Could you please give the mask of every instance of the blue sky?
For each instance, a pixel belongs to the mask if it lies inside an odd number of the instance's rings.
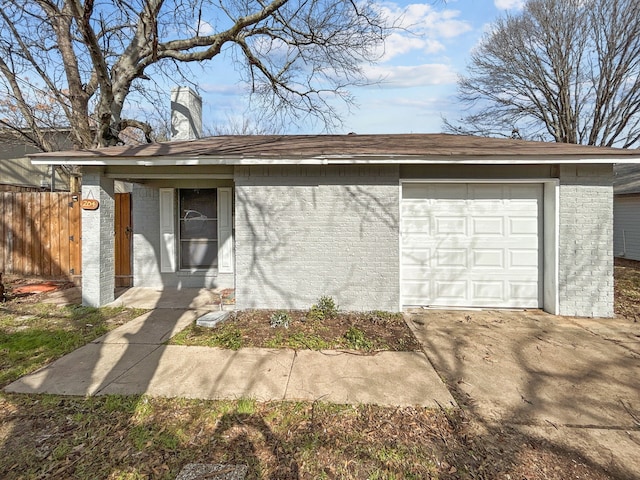
[[[443,115],[453,121],[462,115],[455,101],[457,75],[464,73],[471,51],[478,42],[490,23],[506,11],[517,12],[522,6],[524,0],[434,0],[430,2],[417,2],[399,0],[394,2],[380,2],[389,16],[395,18],[403,13],[404,26],[411,27],[412,33],[395,33],[388,39],[382,61],[374,67],[366,67],[367,76],[372,79],[382,78],[383,82],[371,86],[351,89],[359,106],[350,113],[343,109],[344,127],[333,133],[428,133],[441,131]],[[228,123],[231,118],[238,122],[246,108],[246,99],[235,73],[222,62],[213,60],[199,84],[203,100],[203,123],[205,128]],[[323,133],[321,125],[303,124],[289,127],[284,133]]]

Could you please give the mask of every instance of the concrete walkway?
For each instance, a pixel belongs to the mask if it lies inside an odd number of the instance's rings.
[[[5,391],[20,393],[45,393],[66,395],[143,394],[154,396],[212,399],[233,399],[248,397],[261,401],[280,400],[319,400],[336,403],[360,403],[399,406],[431,406],[456,404],[451,395],[422,352],[382,352],[372,355],[341,351],[297,351],[286,349],[242,349],[235,351],[216,348],[164,345],[166,341],[210,309],[206,301],[200,301],[198,292],[183,292],[171,303],[165,293],[159,306],[189,304],[189,308],[156,308],[38,371],[24,377],[6,387]],[[131,289],[130,298],[138,297],[139,301],[130,303],[121,297],[117,302],[151,306],[151,291],[146,295],[143,289]]]

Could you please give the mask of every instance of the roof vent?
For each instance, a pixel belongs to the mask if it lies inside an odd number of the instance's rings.
[[[190,140],[200,138],[202,134],[202,99],[195,91],[188,87],[176,87],[171,90],[171,140]]]

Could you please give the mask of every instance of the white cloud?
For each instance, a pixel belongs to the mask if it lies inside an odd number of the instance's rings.
[[[380,14],[400,29],[394,32],[387,40],[384,51],[381,55],[381,61],[387,61],[397,56],[413,52],[420,52],[426,54],[442,52],[446,48],[440,40],[452,38],[471,30],[471,25],[467,22],[459,19],[461,12],[456,10],[437,10],[429,3],[415,3],[402,7],[392,2],[382,3]]]
[[[433,54],[445,50],[445,46],[439,41],[432,39],[423,38],[416,36],[405,35],[394,33],[387,38],[384,47],[384,53],[381,57],[381,61],[386,61],[399,55],[402,55],[414,51],[419,51],[426,54]]]
[[[211,24],[205,21],[201,20],[199,23],[197,31],[200,36],[206,36],[210,35],[214,33],[214,30]]]
[[[222,83],[218,84],[214,84],[204,82],[199,84],[200,89],[204,92],[209,94],[224,95],[229,95],[233,96],[238,95],[242,95],[246,93],[246,87],[240,84],[226,84]]]
[[[415,34],[425,34],[431,37],[441,37],[450,38],[471,30],[471,26],[468,22],[459,19],[461,12],[458,10],[447,9],[441,10],[436,10],[430,3],[415,3],[402,7],[395,3],[384,3],[381,9],[382,15],[399,27],[406,29]]]
[[[521,10],[524,6],[526,0],[494,0],[494,4],[497,9],[502,10],[513,10],[511,9]]]
[[[373,82],[380,82],[376,84],[382,87],[401,88],[407,88],[424,86],[429,85],[435,85],[454,84],[457,80],[457,74],[449,65],[443,64],[423,64],[412,66],[373,66],[365,69],[365,73],[368,79]]]

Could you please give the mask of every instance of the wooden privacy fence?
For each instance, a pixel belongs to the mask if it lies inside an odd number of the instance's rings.
[[[0,271],[10,274],[61,279],[77,280],[81,273],[81,214],[79,195],[66,192],[59,193],[43,192],[1,192],[0,197]]]

